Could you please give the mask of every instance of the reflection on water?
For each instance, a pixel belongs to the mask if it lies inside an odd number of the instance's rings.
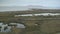
[[[22,24],[16,23],[10,23],[10,26],[7,25],[9,24],[6,24],[0,23],[0,32],[10,32],[12,28],[11,24],[12,25],[15,26],[16,24],[16,28],[24,28],[26,27]]]

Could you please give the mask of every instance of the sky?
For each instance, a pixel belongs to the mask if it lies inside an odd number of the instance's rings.
[[[21,6],[34,5],[38,5],[48,7],[60,7],[60,0],[0,0],[0,6]]]

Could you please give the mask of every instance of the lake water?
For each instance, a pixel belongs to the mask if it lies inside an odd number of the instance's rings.
[[[0,23],[0,32],[10,32],[12,28],[12,26],[8,26],[8,24],[6,24]],[[19,29],[24,28],[26,27],[22,24],[16,23],[17,27],[16,25],[16,28],[21,28]],[[7,28],[4,30],[4,29],[6,26]],[[14,22],[13,24],[15,24]]]
[[[40,13],[36,14],[25,14],[19,15],[15,15],[15,17],[18,16],[42,16],[40,15],[45,16],[55,16],[60,15],[60,13]]]
[[[24,7],[19,6],[21,7],[17,6],[3,6],[1,7],[0,8],[0,12],[9,11],[19,11],[24,10],[28,10],[28,8]]]

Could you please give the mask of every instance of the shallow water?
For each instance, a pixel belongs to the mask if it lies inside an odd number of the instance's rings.
[[[0,28],[1,26],[0,31],[1,32],[10,32],[12,28],[12,26],[8,26],[8,24],[6,24],[0,23]],[[24,28],[26,27],[22,24],[17,23],[16,26],[17,24],[16,28]],[[4,30],[4,29],[6,26],[7,28]]]
[[[53,16],[57,15],[55,16],[60,15],[60,13],[39,13],[37,14],[28,14],[16,15],[14,16],[42,16],[40,15],[45,16]]]

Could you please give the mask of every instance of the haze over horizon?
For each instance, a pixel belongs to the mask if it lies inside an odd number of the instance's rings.
[[[30,8],[28,7],[37,8],[45,8],[50,9],[48,8],[55,9],[60,9],[60,0],[0,0],[0,11],[5,10],[11,10],[9,9],[14,10],[12,9],[18,10],[22,9],[21,7],[22,5],[23,9]],[[23,8],[23,6],[24,6],[24,7]],[[19,9],[19,7],[20,7],[20,8]]]

